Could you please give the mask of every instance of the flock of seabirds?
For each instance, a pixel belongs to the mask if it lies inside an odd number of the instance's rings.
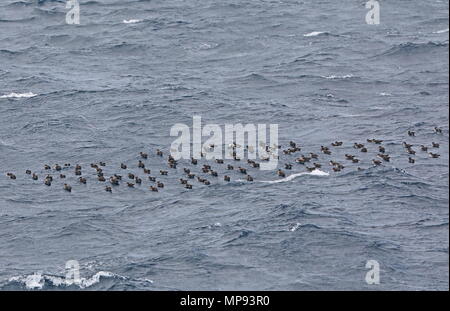
[[[90,169],[95,171],[97,182],[105,183],[105,191],[112,193],[114,188],[124,184],[130,188],[141,185],[146,178],[150,183],[149,190],[156,192],[164,188],[163,176],[169,175],[168,169],[160,169],[157,173],[160,177],[153,176],[151,170],[147,168],[145,162],[149,157],[148,153],[140,152],[137,168],[143,171],[141,177],[134,173],[130,172],[130,166],[124,163],[120,163],[120,169],[124,174],[113,174],[109,176],[105,176],[104,170],[106,162],[90,163]],[[304,166],[307,171],[311,172],[322,167],[318,158],[324,158],[315,153],[301,154],[302,148],[298,143],[290,141],[286,149],[281,150],[283,155],[296,155],[294,162]],[[47,164],[44,167],[45,177],[39,177],[37,173],[26,169],[25,175],[35,181],[42,181],[45,185],[50,187],[56,178],[66,180],[67,172],[73,168],[69,162],[63,165],[56,164],[52,166]],[[417,146],[403,142],[404,149],[408,156],[408,162],[413,165],[416,161],[414,157],[417,152],[427,153],[432,158],[439,158],[440,154],[435,151],[441,146],[436,142],[432,142],[429,146],[421,145]],[[193,181],[197,180],[202,185],[212,185],[210,180],[197,174],[190,168],[183,167],[183,174],[179,179],[180,185],[187,189],[193,189]],[[377,154],[371,161],[374,166],[378,166],[385,162],[390,162],[390,156],[383,144],[383,140],[375,139],[367,139],[367,143],[377,146]],[[247,163],[248,167],[226,164],[227,171],[236,171],[242,174],[249,183],[255,180],[248,172],[251,168],[260,168],[260,163],[249,159]],[[329,160],[328,164],[334,172],[339,172],[345,169],[347,163],[359,164],[361,161],[356,154],[346,154],[343,162]],[[209,165],[205,163],[201,168],[202,173],[212,180],[222,178],[226,183],[231,181],[230,173],[220,177],[218,172]],[[79,184],[88,184],[88,175],[83,174],[84,170],[81,165],[75,164],[73,172]],[[321,146],[320,151],[323,155],[331,156],[333,153],[332,149],[343,146],[343,141],[335,141],[329,146]],[[264,161],[269,161],[271,156],[280,158],[272,152],[276,149],[283,149],[280,145],[271,147],[264,145],[268,156],[259,160]],[[292,163],[284,163],[284,169],[278,169],[275,173],[281,178],[286,177],[286,171],[294,168]],[[368,147],[363,143],[353,143],[354,152],[368,153]],[[237,163],[241,163],[236,151],[242,147],[234,143],[229,146],[232,150],[233,160]],[[167,164],[169,169],[176,169],[179,164],[170,154],[167,159]],[[64,182],[63,189],[68,192],[72,192],[72,186]],[[199,159],[191,158],[190,163],[196,167],[199,163]],[[164,152],[156,148],[156,156],[164,158]],[[10,172],[5,175],[15,181],[17,176]],[[222,159],[215,159],[215,163],[219,165],[226,165]],[[442,135],[442,128],[434,127],[434,132]],[[414,131],[408,131],[407,135],[411,137],[416,136]],[[252,146],[245,146],[244,151],[251,152]],[[210,145],[210,150],[214,149],[215,145]],[[357,170],[363,170],[358,165]],[[202,153],[202,158],[206,155]]]

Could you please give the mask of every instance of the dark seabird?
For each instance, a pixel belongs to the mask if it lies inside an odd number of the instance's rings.
[[[148,154],[143,152],[140,152],[140,156],[144,159],[147,159],[148,158]]]
[[[111,193],[112,192],[112,188],[110,186],[106,186],[105,189],[106,192],[110,192]]]
[[[343,142],[341,141],[337,141],[333,143],[330,145],[337,147],[338,146],[342,146]]]
[[[439,148],[440,146],[440,144],[438,143],[432,142],[433,149],[434,148]]]
[[[70,185],[66,184],[64,184],[64,190],[70,192],[72,191],[72,187]]]
[[[310,158],[313,159],[318,159],[318,154],[312,153],[310,153]]]
[[[408,149],[412,147],[414,146],[412,144],[408,144],[405,142],[402,143],[403,147],[406,147],[404,148]]]
[[[231,180],[231,178],[229,176],[225,175],[224,177],[224,181],[230,182]]]
[[[414,159],[410,157],[409,158],[409,163],[413,164],[414,162],[415,164],[415,159]]]
[[[348,160],[352,160],[356,157],[354,155],[346,154],[345,155],[346,159]]]
[[[110,178],[110,182],[113,186],[114,185],[118,186],[119,184],[119,179],[117,177],[113,176],[111,177]]]
[[[415,132],[413,131],[408,130],[408,135],[411,136],[415,136]]]

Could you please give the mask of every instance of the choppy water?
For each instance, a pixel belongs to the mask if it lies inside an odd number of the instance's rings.
[[[65,261],[75,259],[81,263],[82,289],[194,289],[315,290],[332,289],[437,290],[448,289],[448,204],[449,200],[448,139],[448,1],[381,1],[381,25],[365,25],[365,1],[173,0],[146,1],[114,0],[81,1],[81,26],[65,25],[65,1],[2,0],[0,4],[0,218],[0,289],[74,289],[63,284]],[[201,115],[205,123],[279,123],[280,143],[296,140],[309,152],[338,139],[345,142],[342,150],[322,159],[324,174],[298,174],[306,170],[296,163],[285,182],[265,183],[259,181],[279,180],[275,173],[251,171],[256,182],[215,182],[210,187],[194,184],[194,190],[186,190],[176,183],[176,174],[171,171],[163,191],[151,194],[146,184],[133,190],[122,186],[106,194],[89,169],[88,185],[79,185],[71,175],[72,193],[63,192],[59,179],[49,188],[25,175],[26,168],[42,174],[43,164],[106,162],[110,174],[121,162],[136,163],[139,151],[151,152],[150,168],[165,167],[154,155],[155,147],[167,150],[173,140],[168,129],[176,123],[191,124],[193,114]],[[344,152],[355,152],[351,144],[374,137],[382,139],[393,160],[376,168],[369,164],[377,150],[370,144],[368,155],[361,155],[361,172],[351,163],[340,173],[332,172],[327,160],[343,160]],[[440,159],[432,159],[419,150],[412,165],[400,142],[405,141],[416,145],[440,142]],[[365,284],[366,263],[369,259],[378,260],[381,268],[380,285]],[[443,127],[443,135],[433,134],[433,126]],[[15,172],[17,180],[8,179],[5,172]],[[407,137],[407,130],[416,130],[416,137]]]

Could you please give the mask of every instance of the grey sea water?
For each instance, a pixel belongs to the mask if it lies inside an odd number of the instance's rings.
[[[380,1],[381,17],[380,25],[366,25],[365,1],[173,0],[112,0],[80,1],[80,25],[66,25],[66,1],[2,0],[0,9],[0,290],[35,289],[150,290],[448,290],[449,271],[448,68],[448,1]],[[321,174],[300,174],[277,183],[259,182],[280,180],[276,173],[249,169],[255,181],[251,183],[238,181],[240,173],[231,172],[232,183],[213,179],[210,187],[193,181],[194,189],[186,191],[177,181],[184,167],[193,167],[185,161],[163,178],[166,187],[157,193],[148,191],[148,181],[132,190],[122,185],[107,193],[88,164],[104,160],[106,174],[120,173],[119,164],[125,161],[135,173],[140,150],[150,153],[147,165],[154,171],[167,166],[155,153],[157,147],[167,153],[173,138],[168,133],[175,123],[191,124],[193,115],[200,115],[205,123],[279,123],[279,139],[284,148],[291,139],[302,145],[304,155],[336,140],[345,142],[329,156],[320,154]],[[78,184],[72,168],[65,171],[73,193],[65,192],[58,177],[50,188],[42,184],[43,164],[81,164],[88,184]],[[81,265],[82,284],[69,286],[64,284],[65,262],[76,259]],[[381,138],[392,160],[376,167],[371,164],[378,147],[365,142],[367,138]],[[380,262],[380,285],[368,285],[365,280],[368,259]],[[417,146],[440,142],[439,159],[432,159]],[[401,142],[414,144],[416,164],[411,164]],[[335,159],[346,164],[344,171],[334,173],[327,161]],[[344,153],[357,153],[361,164],[346,163]],[[366,143],[370,152],[363,154],[352,148],[354,142]],[[29,168],[42,178],[36,182],[24,173]],[[281,156],[280,166],[293,162],[296,156]],[[307,171],[296,163],[288,175]],[[432,132],[435,125],[443,129],[442,135]],[[6,172],[16,173],[17,180],[8,179]],[[225,170],[212,163],[222,177]],[[415,138],[407,135],[408,129],[416,132]]]

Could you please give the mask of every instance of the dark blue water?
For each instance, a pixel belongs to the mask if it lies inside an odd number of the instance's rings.
[[[0,4],[0,232],[0,289],[77,289],[64,285],[65,262],[72,259],[81,263],[82,289],[172,290],[332,290],[448,290],[449,271],[448,66],[448,1],[381,1],[381,25],[366,25],[364,1],[160,0],[151,1],[111,0],[81,1],[81,25],[66,25],[65,1],[2,0]],[[148,190],[149,182],[131,189],[122,185],[107,193],[88,164],[104,160],[106,176],[120,172],[119,164],[124,161],[132,167],[126,171],[140,172],[136,166],[140,150],[151,153],[146,165],[153,170],[167,167],[164,160],[154,155],[157,147],[167,153],[173,138],[168,133],[174,123],[192,124],[192,115],[200,115],[205,123],[277,123],[283,148],[292,139],[301,145],[305,154],[340,139],[345,145],[332,149],[332,156],[320,155],[323,174],[301,174],[278,183],[260,183],[279,179],[275,172],[263,172],[248,168],[256,182],[239,182],[239,172],[231,172],[232,183],[223,182],[224,169],[213,163],[220,176],[208,187],[193,181],[194,189],[186,190],[177,182],[187,161],[161,178],[167,186],[156,194]],[[42,184],[43,164],[81,164],[88,184],[80,185],[70,168],[65,182],[57,177],[50,188]],[[392,159],[375,168],[371,163],[379,147],[365,142],[367,138],[380,138]],[[381,269],[379,286],[365,283],[367,260],[378,260]],[[440,142],[440,148],[429,148],[442,156],[435,160],[417,146]],[[402,142],[414,144],[416,164],[410,164]],[[345,170],[335,173],[328,164],[329,159],[345,163]],[[344,153],[355,153],[362,162],[354,165],[345,160]],[[354,142],[367,143],[368,153],[361,153],[352,147]],[[33,181],[25,172],[27,168],[40,175],[40,181]],[[296,163],[288,175],[307,171]],[[295,155],[281,157],[280,166],[295,159]],[[62,190],[63,182],[72,184],[72,194]],[[432,132],[435,125],[443,129],[442,135]],[[8,179],[6,172],[16,173],[17,180]],[[415,130],[416,137],[408,137],[407,130]]]

